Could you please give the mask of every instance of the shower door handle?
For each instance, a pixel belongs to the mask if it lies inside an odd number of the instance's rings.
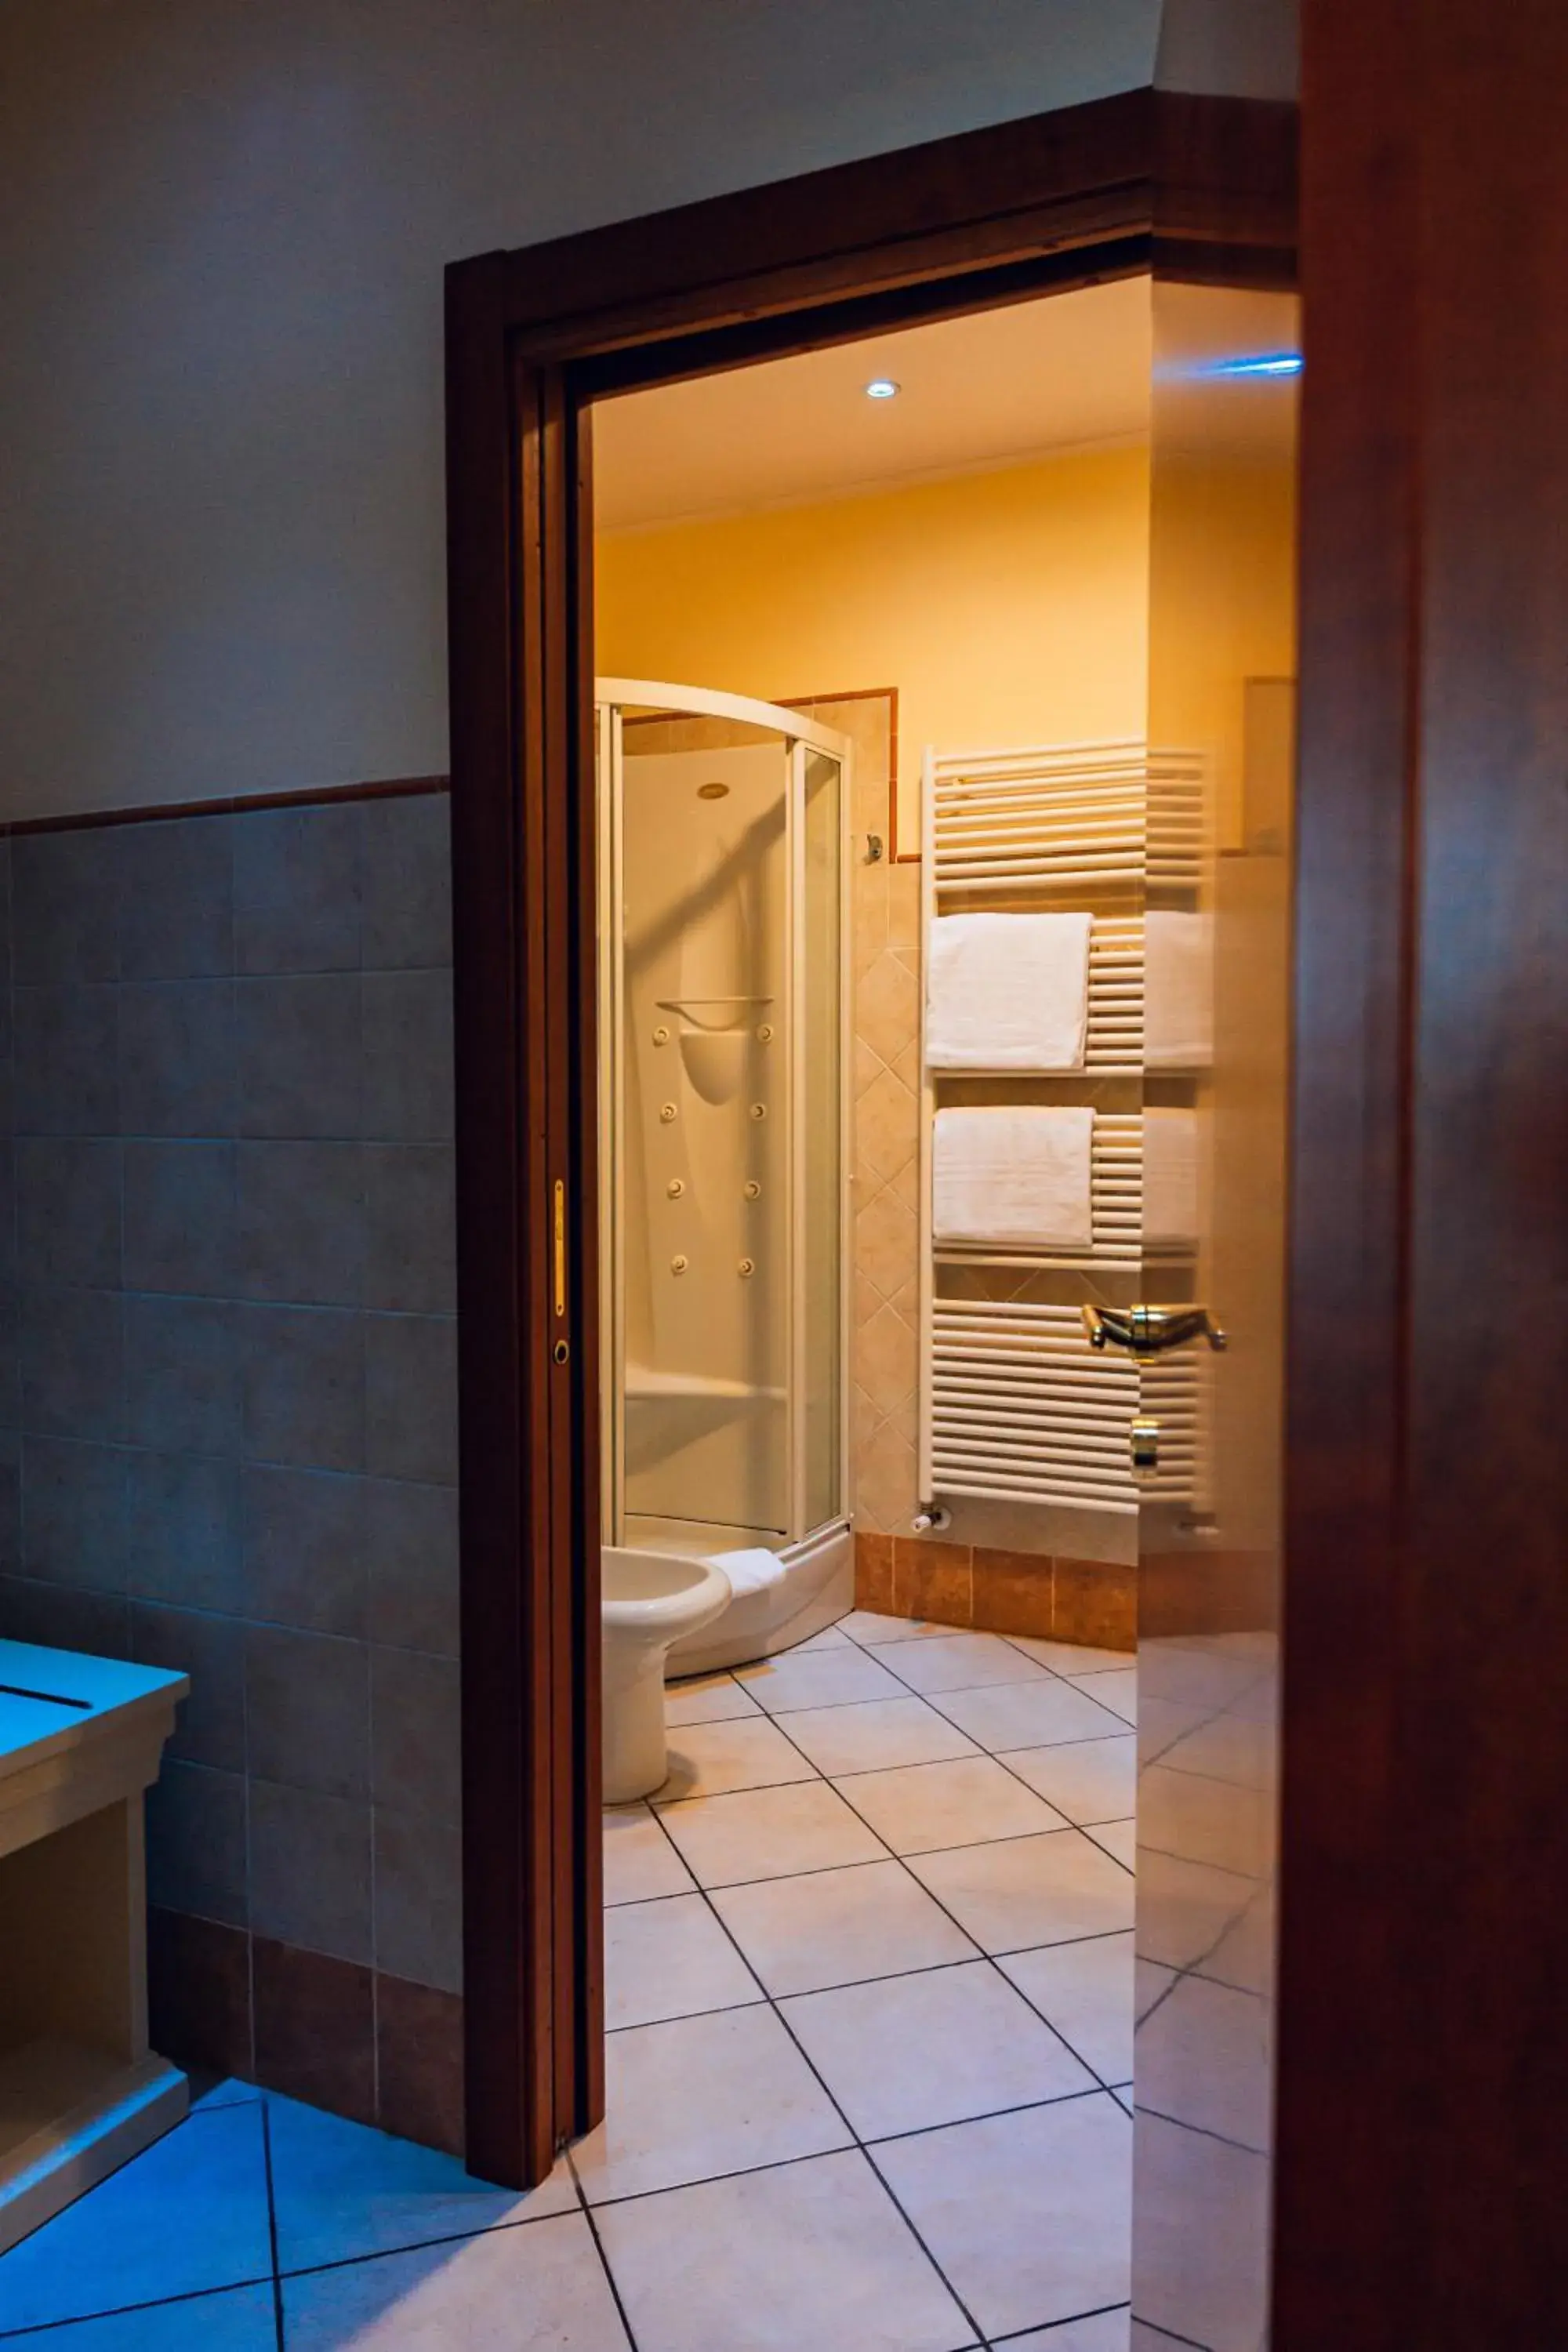
[[[1140,1362],[1153,1361],[1159,1355],[1200,1339],[1206,1339],[1211,1350],[1223,1351],[1227,1344],[1226,1334],[1213,1322],[1205,1307],[1165,1307],[1138,1304],[1125,1309],[1103,1308],[1086,1304],[1080,1313],[1090,1347],[1103,1351],[1110,1344],[1127,1350]]]

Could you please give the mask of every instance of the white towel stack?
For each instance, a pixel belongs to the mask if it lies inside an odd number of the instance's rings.
[[[1079,1069],[1083,1066],[1087,1022],[1089,948],[1092,918],[1084,913],[1008,914],[983,913],[938,917],[931,925],[927,987],[926,1060],[930,1067],[1041,1071]]]
[[[1145,918],[1145,1066],[1152,1068],[1205,1066],[1213,1058],[1212,928],[1207,915],[1152,909]]]
[[[937,1241],[994,1244],[1039,1249],[1085,1250],[1092,1246],[1091,1156],[1094,1112],[1084,1107],[987,1107],[939,1109],[933,1126],[933,1233]]]
[[[1198,1115],[1194,1109],[1157,1108],[1144,1110],[1142,1135],[1142,1235],[1145,1245],[1187,1245],[1197,1242],[1199,1218]]]

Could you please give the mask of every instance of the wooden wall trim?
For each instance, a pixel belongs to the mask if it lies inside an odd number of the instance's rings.
[[[186,801],[139,804],[133,806],[0,822],[0,839],[205,816],[441,793],[450,791],[450,780],[446,774],[379,780]]]

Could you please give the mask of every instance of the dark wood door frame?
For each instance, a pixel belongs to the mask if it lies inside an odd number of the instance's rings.
[[[1140,91],[455,267],[447,277],[447,401],[457,1073],[468,2155],[476,2172],[517,2186],[542,2178],[561,2143],[603,2112],[598,1707],[597,1347],[591,538],[587,408],[595,396],[1151,268],[1227,283],[1290,283],[1295,241],[1294,110]]]

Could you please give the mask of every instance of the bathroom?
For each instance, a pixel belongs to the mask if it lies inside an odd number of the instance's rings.
[[[1213,680],[1276,684],[1290,668],[1289,598],[1270,592],[1206,672],[1201,597],[1152,721],[1151,284],[1137,277],[603,403],[595,414],[602,1520],[606,1571],[606,2118],[510,2216],[586,2212],[638,2344],[687,2347],[658,2254],[668,2234],[711,2275],[714,2341],[732,2345],[748,2287],[718,2250],[826,2233],[792,2324],[826,2345],[870,2295],[898,2347],[1034,2340],[1058,2352],[1121,2352],[1128,2331],[1139,1563],[1152,1505],[1131,1469],[1126,1427],[1163,1376],[1090,1354],[1082,1308],[1192,1297],[1196,1217],[1146,1235],[1125,1180],[1126,1136],[1146,1109],[1190,1123],[1204,1097],[1195,1059],[1129,1046],[1123,930],[1156,903],[1154,837],[1194,840],[1191,768],[1146,761],[1147,741],[1214,750]],[[21,1330],[25,1518],[5,1633],[190,1675],[192,1691],[149,1805],[152,2041],[210,2089],[203,2127],[239,2137],[262,2084],[279,2168],[273,2216],[301,2274],[391,2253],[362,2210],[321,2237],[314,2200],[328,2172],[374,2181],[356,2130],[456,2158],[465,2147],[458,1566],[451,945],[442,780],[407,779],[395,791],[16,835],[18,1218],[34,1265]],[[925,950],[935,926],[1001,904],[1000,920],[1067,908],[1081,925],[1067,1044],[936,1048],[937,1002]],[[1058,1234],[941,1214],[943,1117],[996,1109],[1072,1114],[1077,1154]],[[998,781],[1031,859],[1066,806],[1069,885],[966,890],[964,825]],[[1224,349],[1274,348],[1289,320],[1252,298],[1194,331]],[[1164,1400],[1166,1441],[1191,1491],[1198,1406]],[[1268,485],[1289,384],[1258,384],[1273,414],[1248,489]],[[635,1563],[636,1664],[623,1674],[615,1617]],[[1081,881],[1084,793],[1113,862]],[[1209,781],[1221,793],[1258,748],[1220,740]],[[662,1643],[670,1592],[716,1612]],[[1185,917],[1209,884],[1193,864],[1163,903]],[[13,2264],[19,2315],[61,2307]],[[1044,1339],[996,1370],[1010,1317]],[[641,1730],[623,1739],[627,1685],[642,1678]],[[930,845],[953,826],[945,894]],[[1258,549],[1279,525],[1253,499]]]

